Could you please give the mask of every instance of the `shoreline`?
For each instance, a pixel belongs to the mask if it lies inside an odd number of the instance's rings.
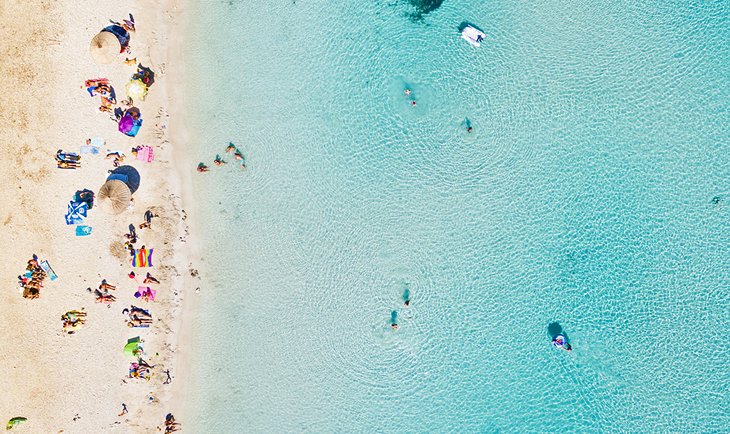
[[[4,289],[0,311],[0,326],[9,331],[8,344],[14,350],[0,358],[5,373],[0,386],[13,392],[0,399],[0,418],[28,417],[22,432],[153,432],[163,424],[166,413],[172,412],[185,430],[185,417],[182,406],[186,376],[186,343],[190,325],[185,319],[198,278],[190,274],[199,264],[198,248],[192,232],[193,222],[191,165],[184,148],[187,138],[183,92],[185,75],[181,57],[184,43],[174,30],[184,31],[185,8],[182,0],[168,0],[162,3],[138,0],[132,4],[72,5],[67,2],[0,5],[0,17],[8,22],[0,43],[10,86],[3,86],[0,101],[14,119],[0,128],[0,152],[16,156],[16,162],[0,168],[0,173],[7,181],[0,190],[7,199],[0,215],[4,229],[1,240],[15,249],[6,249],[1,257],[6,265],[0,276]],[[123,64],[124,52],[110,65],[95,65],[88,51],[90,39],[111,19],[120,20],[134,13],[137,30],[131,34],[131,56],[157,73],[146,100],[134,103],[142,112],[144,123],[136,139],[121,135],[105,113],[97,111],[98,97],[91,98],[80,85],[88,78],[109,77],[120,101],[125,98],[125,84],[136,68]],[[96,192],[106,178],[112,162],[102,157],[107,150],[126,153],[123,164],[135,167],[143,178],[131,209],[112,216],[94,206],[83,224],[93,226],[93,234],[79,239],[63,221],[66,204],[75,191],[86,187]],[[129,223],[139,225],[146,208],[159,215],[149,229],[138,229],[141,244],[155,248],[154,268],[130,268],[129,257],[120,249]],[[38,300],[23,299],[17,289],[16,279],[33,253],[49,261],[60,278],[45,282]],[[126,374],[131,360],[121,353],[127,338],[136,336],[144,339],[145,359],[155,367],[150,381],[129,379]],[[53,157],[57,148],[76,153],[87,137],[103,137],[106,142],[99,155],[82,155],[81,166],[78,170],[57,170]],[[151,328],[128,328],[120,311],[131,304],[149,309],[155,319]],[[87,324],[71,336],[62,332],[59,317],[69,309],[84,309],[88,314]],[[146,303],[132,295],[147,270],[160,280],[157,301]],[[117,301],[109,305],[96,303],[85,288],[97,286],[102,278],[115,285]],[[153,147],[156,161],[149,163],[136,161],[129,148],[141,144]],[[59,21],[59,31],[46,28],[51,20]],[[133,269],[138,275],[137,283],[126,276]],[[167,368],[175,380],[164,385]],[[118,416],[124,402],[130,413]]]

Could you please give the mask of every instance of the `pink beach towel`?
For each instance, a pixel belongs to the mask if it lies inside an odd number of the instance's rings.
[[[142,161],[150,163],[150,162],[154,161],[153,148],[148,146],[143,146],[138,149],[136,159]]]
[[[142,286],[138,286],[138,290],[134,293],[135,298],[141,298],[146,301],[155,301],[156,291],[148,287]]]

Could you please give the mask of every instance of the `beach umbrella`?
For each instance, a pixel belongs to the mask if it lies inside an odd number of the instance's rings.
[[[139,79],[134,79],[129,81],[126,87],[126,95],[134,100],[144,100],[147,94],[148,90],[146,85]]]
[[[107,178],[107,180],[116,179],[123,181],[127,186],[133,195],[138,189],[140,185],[141,179],[139,172],[133,166],[127,165],[116,167]]]
[[[138,108],[132,107],[125,111],[119,122],[118,126],[118,130],[126,135],[131,137],[135,137],[139,130],[142,124],[141,114]]]
[[[97,202],[99,207],[106,212],[112,214],[118,214],[127,209],[131,200],[132,194],[128,186],[121,180],[107,180],[104,185],[100,188],[97,197]]]
[[[17,425],[18,425],[27,421],[27,418],[23,417],[14,417],[9,420],[6,425],[6,430],[10,430]]]
[[[131,131],[134,125],[134,118],[129,114],[125,114],[120,120],[118,126],[119,131],[125,134],[126,134]]]
[[[95,62],[99,64],[108,64],[115,60],[122,50],[121,44],[117,36],[110,32],[106,31],[100,31],[92,40],[90,46],[90,53]]]
[[[135,338],[130,338],[124,348],[124,354],[130,356],[135,356],[137,352],[141,352],[142,349],[140,345],[140,337],[133,337]]]

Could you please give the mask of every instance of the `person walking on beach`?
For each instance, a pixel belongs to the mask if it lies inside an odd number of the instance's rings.
[[[170,384],[172,380],[172,378],[170,374],[170,370],[168,369],[163,372],[165,373],[167,377],[163,384]]]
[[[128,411],[127,407],[125,403],[122,403],[122,412],[117,416],[121,416],[120,417],[128,413]]]

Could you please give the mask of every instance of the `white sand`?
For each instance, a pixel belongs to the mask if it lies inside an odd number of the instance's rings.
[[[184,430],[185,419],[171,398],[185,380],[179,373],[178,349],[183,294],[192,296],[198,280],[189,271],[195,268],[183,202],[194,166],[182,155],[184,132],[171,128],[170,113],[178,117],[182,112],[169,103],[181,104],[179,81],[182,76],[177,42],[183,29],[175,26],[183,17],[175,2],[137,1],[4,0],[0,2],[0,58],[4,78],[0,82],[0,150],[3,156],[0,166],[0,241],[2,245],[0,277],[0,326],[4,331],[4,350],[0,355],[0,423],[16,416],[28,417],[28,422],[12,431],[23,433],[104,433],[156,432],[166,413],[173,412]],[[145,101],[135,102],[145,120],[137,139],[122,135],[107,114],[98,111],[99,97],[91,98],[82,86],[86,78],[109,77],[120,101],[125,98],[125,85],[137,68],[123,64],[124,54],[113,64],[96,66],[88,52],[89,40],[112,19],[120,21],[132,12],[138,29],[132,35],[130,56],[156,72],[156,81]],[[139,170],[142,179],[132,210],[113,217],[94,207],[85,223],[94,229],[89,237],[75,237],[73,226],[66,226],[63,216],[75,191],[87,188],[97,192],[113,163],[102,155],[83,155],[81,170],[58,170],[53,157],[57,149],[75,153],[89,137],[104,137],[110,150],[126,153],[126,162]],[[156,286],[158,302],[148,303],[133,298],[137,284],[126,276],[131,269],[129,255],[121,249],[128,224],[141,224],[145,210],[151,207],[161,217],[153,221],[153,229],[138,230],[140,244],[155,248],[151,273],[163,282]],[[49,261],[60,278],[53,282],[47,280],[38,300],[23,299],[16,282],[33,253]],[[156,366],[151,382],[127,379],[130,360],[121,351],[128,338],[139,335],[144,339],[145,359]],[[150,309],[155,321],[150,329],[129,329],[120,310],[132,304]],[[67,310],[84,308],[88,313],[87,324],[74,335],[63,334],[60,316]],[[116,286],[117,302],[111,305],[97,304],[85,288],[98,286],[103,277]],[[134,160],[129,149],[138,144],[154,146],[156,159],[150,164]],[[170,369],[174,379],[171,385],[163,384],[165,369]],[[123,402],[127,405],[130,414],[119,417]],[[158,401],[148,402],[149,393],[154,393]],[[177,117],[172,125],[185,124]],[[136,269],[142,277],[147,269]]]

